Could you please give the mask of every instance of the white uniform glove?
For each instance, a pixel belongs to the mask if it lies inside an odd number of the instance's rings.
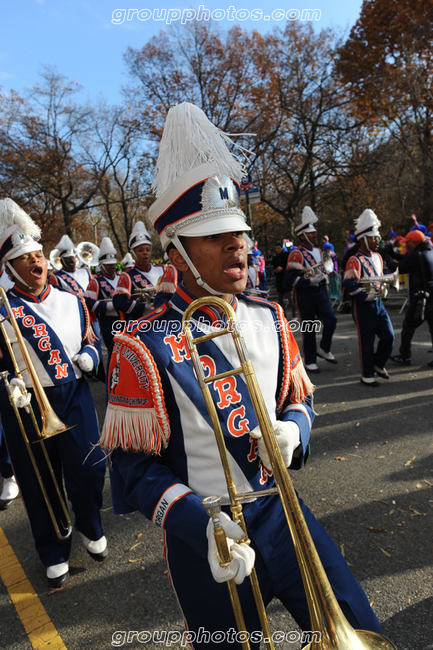
[[[318,273],[320,274],[317,274],[310,279],[310,283],[312,286],[316,286],[326,278],[325,274],[321,273]]]
[[[109,316],[113,316],[117,315],[117,311],[114,308],[112,300],[107,302],[106,311],[106,315]]]
[[[293,453],[300,443],[300,431],[299,427],[295,422],[289,421],[278,421],[273,423],[274,430],[286,467],[289,467],[292,461]],[[257,426],[250,432],[250,436],[258,441],[258,453],[264,465],[267,469],[271,469],[271,463],[259,426]]]
[[[94,363],[92,357],[86,352],[74,356],[73,360],[80,368],[84,372],[88,373],[92,371],[94,367]]]
[[[220,564],[214,532],[214,527],[212,519],[209,520],[206,533],[208,540],[208,559],[212,574],[216,582],[221,583],[234,578],[236,583],[240,585],[248,574],[249,576],[254,566],[255,556],[254,550],[248,544],[239,544],[234,540],[239,540],[244,537],[244,533],[241,527],[223,512],[219,514],[220,522],[226,534],[230,553],[232,560],[227,567],[221,567]]]
[[[372,301],[376,300],[379,294],[378,293],[378,292],[373,289],[369,291],[366,298],[366,301]]]
[[[10,382],[11,389],[11,395],[14,399],[17,407],[20,408],[24,408],[28,406],[31,400],[31,393],[22,394],[24,393],[22,391],[26,389],[25,382],[17,378],[13,378]]]

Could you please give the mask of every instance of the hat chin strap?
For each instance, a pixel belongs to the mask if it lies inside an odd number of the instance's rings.
[[[11,264],[8,260],[5,265],[11,272],[17,280],[23,284],[27,287],[32,290],[34,288],[33,287],[24,281]]]
[[[198,285],[203,288],[207,290],[211,294],[217,296],[223,295],[222,291],[217,291],[211,288],[207,283],[200,275],[179,239],[176,233],[172,240],[172,242],[176,248],[182,255],[189,268],[193,274]]]
[[[304,233],[304,235],[311,247],[314,248],[314,245],[310,240],[307,234],[308,233]]]
[[[371,249],[369,247],[368,242],[366,234],[363,238],[365,243],[365,245],[369,253],[372,253]]]

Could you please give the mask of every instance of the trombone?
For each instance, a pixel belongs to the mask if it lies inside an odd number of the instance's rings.
[[[52,408],[38,377],[20,330],[12,311],[8,298],[4,289],[0,286],[0,306],[5,306],[8,315],[0,318],[0,327],[14,367],[16,378],[23,380],[23,372],[28,371],[40,412],[42,427],[42,431],[38,424],[31,404],[25,409],[29,414],[37,436],[37,440],[40,444],[58,499],[66,523],[57,520],[34,455],[18,408],[11,394],[11,387],[8,379],[9,371],[0,372],[0,376],[4,381],[22,436],[40,487],[54,528],[58,538],[64,540],[70,537],[72,530],[72,526],[69,515],[62,493],[55,476],[54,471],[45,446],[44,440],[56,435],[70,428],[59,419]],[[20,369],[8,334],[4,323],[8,319],[14,333],[26,367]]]
[[[240,523],[245,533],[245,543],[249,542],[242,511],[242,502],[252,498],[278,493],[281,501],[293,542],[306,594],[311,622],[311,629],[320,633],[320,641],[312,641],[302,650],[396,650],[396,646],[383,636],[373,632],[353,629],[344,616],[333,592],[308,528],[281,453],[265,403],[234,311],[230,305],[220,298],[207,296],[196,300],[185,310],[182,322],[185,339],[213,426],[226,480],[233,519]],[[276,488],[239,494],[234,483],[227,451],[216,408],[208,384],[220,379],[238,374],[243,374],[271,462]],[[232,371],[206,377],[197,349],[200,343],[227,334],[231,335],[241,364]],[[193,313],[204,305],[212,305],[225,314],[227,321],[226,327],[215,332],[193,338],[191,323]],[[269,630],[265,609],[258,585],[257,577],[253,568],[250,578],[255,600],[267,647],[272,650],[274,646]],[[239,632],[245,632],[243,617],[234,579],[227,583]],[[211,501],[208,513],[217,525],[219,503]],[[241,645],[246,650],[251,648],[247,639]],[[218,549],[222,543],[216,538]]]

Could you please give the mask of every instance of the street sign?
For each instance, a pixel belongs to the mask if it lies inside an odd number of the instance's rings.
[[[261,200],[260,195],[260,189],[257,187],[250,187],[252,188],[248,190],[248,199],[250,204],[253,204],[260,203]],[[245,190],[241,190],[240,197],[241,195],[241,200],[246,200],[246,192]]]
[[[253,183],[252,178],[250,174],[247,174],[246,176],[242,178],[240,182],[241,188],[243,188],[245,190],[249,190]]]

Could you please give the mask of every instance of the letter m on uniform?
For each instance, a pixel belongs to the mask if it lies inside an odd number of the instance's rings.
[[[222,200],[225,200],[223,199],[229,200],[228,191],[226,187],[222,188],[220,186],[219,190],[220,194]]]

